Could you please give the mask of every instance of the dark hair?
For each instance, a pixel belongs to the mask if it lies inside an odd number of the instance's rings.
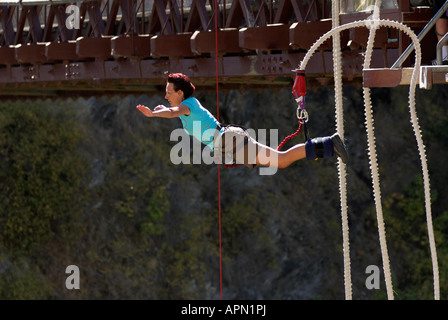
[[[172,73],[168,75],[167,82],[169,83],[173,83],[175,91],[182,90],[184,94],[184,98],[186,99],[191,96],[192,96],[195,90],[195,86],[190,81],[189,77],[181,73]]]

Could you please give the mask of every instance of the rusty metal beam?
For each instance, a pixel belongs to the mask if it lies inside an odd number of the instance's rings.
[[[193,33],[183,33],[181,34],[169,34],[165,35],[155,36],[151,38],[151,56],[156,58],[163,57],[177,58],[182,57],[189,57],[194,56],[191,46],[190,39]]]
[[[294,23],[290,26],[289,31],[289,36],[291,48],[298,49],[308,50],[314,43],[317,40],[324,34],[331,30],[332,26],[332,22],[328,20],[324,21],[313,22],[299,23]],[[331,50],[332,46],[331,39],[329,39],[322,44],[320,48],[326,50]],[[340,41],[343,42],[343,40]]]
[[[74,29],[72,35],[71,40],[75,40],[79,37],[82,36],[82,32],[84,31],[84,25],[86,20],[88,5],[88,3],[84,2],[82,2],[80,8],[80,28],[78,29]]]
[[[102,15],[100,9],[100,2],[95,2],[93,1],[88,3],[87,9],[89,16],[89,23],[91,30],[92,28],[92,33],[94,37],[101,37],[101,35],[104,35],[105,27],[103,23]]]
[[[25,94],[29,96],[60,95],[81,92],[85,94],[96,92],[136,92],[162,88],[167,72],[186,72],[201,86],[212,89],[215,85],[216,62],[219,68],[219,78],[224,87],[283,87],[293,81],[292,70],[298,66],[305,53],[319,37],[331,29],[330,1],[281,0],[278,8],[263,0],[234,0],[230,3],[218,0],[218,22],[215,26],[214,11],[215,2],[210,0],[194,0],[189,8],[180,7],[177,0],[154,0],[153,5],[146,7],[144,0],[95,0],[76,3],[80,10],[80,28],[71,30],[64,24],[68,15],[64,9],[71,3],[65,0],[48,3],[38,0],[32,3],[22,0],[21,4],[0,7],[0,88],[0,97]],[[400,81],[397,73],[389,72],[382,84],[379,76],[362,70],[364,45],[369,31],[365,28],[357,28],[353,32],[345,31],[341,34],[343,83],[361,83],[362,77],[366,77],[366,85],[402,85],[406,80],[403,69]],[[380,28],[377,33],[371,68],[387,68],[399,55],[409,40],[400,33]],[[333,85],[333,61],[331,40],[327,40],[316,52],[307,65],[307,80],[311,86]],[[398,20],[416,30],[425,24],[431,9],[411,8],[408,1],[400,0],[400,9],[381,10],[381,18]],[[341,24],[367,18],[370,12],[340,14]],[[432,69],[426,69],[427,84],[442,82],[445,75]],[[426,60],[431,59],[431,43],[422,43],[422,53]],[[216,50],[215,27],[218,27],[218,47]],[[219,58],[217,62],[214,54],[217,49]]]
[[[112,3],[111,8],[109,12],[109,16],[105,29],[105,34],[108,35],[113,35],[114,33],[114,29],[118,12],[120,7],[121,0],[113,0]]]
[[[40,74],[35,74],[32,82],[26,79],[25,75],[29,74],[29,65],[14,65],[12,75],[0,72],[0,84],[15,83],[61,82],[72,80],[83,81],[94,79],[107,80],[109,76],[115,79],[139,80],[152,82],[160,80],[160,76],[170,72],[185,72],[193,78],[209,78],[214,82],[216,61],[206,57],[196,57],[198,58],[160,59],[137,59],[98,61],[84,61],[56,62],[52,64],[44,64],[40,66]],[[279,53],[253,56],[224,56],[218,62],[220,68],[219,75],[225,78],[242,76],[257,78],[270,77],[290,77],[294,75],[291,70],[298,66],[306,53]],[[321,55],[314,55],[309,61],[307,68],[307,77],[333,77],[332,52],[326,52]],[[362,69],[354,60],[353,54],[357,54],[362,60],[362,51],[344,53],[342,57],[343,72],[345,76],[352,75],[359,78],[362,74]],[[382,50],[375,50],[372,56],[372,65],[379,65],[382,60]],[[325,59],[325,69],[321,60]],[[135,72],[141,69],[142,77],[139,76],[140,72]]]
[[[327,1],[330,5],[325,5],[325,1],[306,1],[306,2],[299,0],[281,0],[277,9],[275,15],[273,23],[290,23],[295,21],[299,22],[314,21],[332,17],[330,16],[328,8],[332,8],[331,7],[331,1]],[[310,16],[310,12],[314,7],[314,15]],[[295,17],[295,19],[291,18]]]
[[[111,49],[111,42],[112,36],[102,36],[104,37],[92,38],[87,38],[81,37],[76,40],[76,54],[81,58],[94,58],[98,59],[105,60],[112,58]]]
[[[289,25],[285,24],[274,24],[270,25],[251,28],[244,28],[240,29],[239,34],[239,47],[250,50],[288,50],[290,41],[289,38]]]
[[[44,19],[45,23],[44,29],[43,32],[42,41],[45,42],[51,41],[51,37],[53,29],[53,23],[55,19],[56,15],[56,13],[58,10],[58,6],[50,5],[46,19]],[[62,6],[63,10],[65,9]],[[64,20],[65,22],[65,19],[61,19]],[[58,21],[60,24],[59,20]]]
[[[402,85],[410,85],[412,74],[414,70],[413,68],[392,69],[384,68],[380,68],[374,69],[372,68],[363,70],[363,87],[394,87]],[[416,82],[418,83],[422,89],[431,89],[433,84],[448,84],[448,66],[422,66],[420,69],[420,75]]]
[[[46,43],[45,50],[45,54],[47,61],[53,62],[58,61],[64,61],[66,62],[79,60],[80,58],[77,53],[76,46],[77,46],[75,41],[70,41],[66,42],[52,42]]]
[[[250,4],[249,0],[233,0],[226,22],[226,28],[238,28],[242,26],[251,27],[253,26],[254,19],[252,11],[250,9]],[[240,22],[245,21],[242,23]]]
[[[26,15],[30,28],[30,34],[32,35],[33,41],[34,43],[41,42],[43,33],[40,23],[39,17],[39,13],[40,9],[36,6],[32,6],[28,8],[28,14]]]
[[[24,45],[20,44],[15,47],[15,56],[18,63],[25,64],[41,64],[47,61],[45,54],[45,43],[37,43],[33,44],[26,44]]]
[[[17,64],[17,62],[15,54],[15,50],[14,46],[3,46],[1,47],[0,48],[0,60],[2,64],[6,65],[10,65]]]
[[[292,5],[290,0],[280,0],[279,6],[275,14],[274,20],[273,23],[289,23],[291,18],[291,15]]]
[[[184,31],[189,32],[193,32],[199,28],[204,31],[208,30],[210,23],[210,17],[207,11],[206,6],[206,0],[192,0],[192,3],[190,7],[190,13],[187,20]]]
[[[363,87],[394,87],[399,86],[402,82],[402,69],[396,69],[382,68],[380,69],[367,69],[363,70]]]
[[[166,10],[167,0],[154,0],[153,4],[153,8],[151,14],[148,33],[151,34],[173,34],[173,30],[169,22],[169,18],[167,14],[166,15]]]
[[[29,9],[30,8],[27,7],[23,8],[20,14],[20,16],[16,23],[16,26],[17,30],[15,36],[14,44],[17,44],[22,43],[22,39],[24,28],[26,22],[28,11],[29,13]],[[18,10],[18,8],[15,9]]]
[[[227,29],[220,29],[217,34],[218,42],[218,51],[221,55],[225,53],[229,54],[240,53],[244,52],[243,48],[239,44],[239,30],[236,28],[231,28]],[[216,48],[215,31],[197,31],[190,37],[191,46],[191,50],[197,55],[216,52]]]
[[[265,26],[270,23],[269,18],[268,10],[269,12],[269,10],[265,1],[263,0],[256,0],[255,2],[258,6],[257,12],[255,16],[254,25],[255,26]]]
[[[126,58],[151,58],[151,39],[149,35],[126,35],[124,36],[116,36],[111,39],[111,54],[115,59]]]
[[[67,16],[66,12],[65,11],[65,7],[64,7],[60,5],[57,8],[56,19],[58,23],[58,36],[56,39],[60,38],[60,41],[65,42],[70,40],[73,39],[73,30],[67,28],[66,22]]]
[[[135,15],[136,11],[134,0],[121,0],[122,20],[123,21],[126,28],[125,33],[125,34],[134,33],[138,32],[137,20]]]
[[[14,7],[7,6],[5,7],[1,7],[0,10],[0,15],[1,23],[3,31],[3,35],[4,41],[6,45],[11,45],[15,44],[14,35],[14,31],[12,21],[12,16],[14,12]]]

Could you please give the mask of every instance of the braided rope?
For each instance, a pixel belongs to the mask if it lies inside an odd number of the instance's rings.
[[[389,300],[394,300],[389,258],[386,238],[386,234],[381,203],[381,196],[380,183],[377,160],[375,141],[373,112],[371,106],[371,89],[363,87],[365,109],[366,125],[366,129],[368,140],[369,159],[371,166],[371,173],[374,189],[373,187],[377,216],[378,226],[383,263],[383,269],[385,278],[387,294]],[[370,28],[364,63],[364,68],[369,68],[372,54],[375,35],[378,26],[374,26]],[[373,17],[373,21],[379,19],[379,9],[381,5],[381,0],[375,2]]]
[[[346,300],[352,300],[351,268],[349,234],[347,199],[346,174],[346,165],[338,157],[338,167],[339,187],[341,211],[341,219],[343,242],[344,274],[344,278],[345,294]],[[342,77],[341,46],[340,33],[336,33],[333,37],[333,53],[334,69],[335,95],[336,130],[342,138],[344,140],[343,111]],[[339,27],[339,1],[332,1],[332,28]]]
[[[409,94],[409,102],[412,125],[417,142],[422,166],[425,194],[425,202],[428,232],[433,267],[434,285],[434,298],[439,301],[439,275],[436,250],[432,222],[429,182],[429,176],[424,146],[418,121],[415,109],[415,90],[420,69],[421,53],[420,42],[414,32],[408,27],[398,22],[386,20],[372,19],[364,21],[357,21],[334,28],[322,36],[317,40],[306,54],[299,67],[300,70],[305,70],[307,63],[318,47],[330,37],[334,33],[339,33],[347,29],[358,27],[374,27],[383,26],[396,28],[405,32],[411,39],[415,45],[416,57],[416,61],[411,78]],[[387,254],[384,250],[385,246],[385,233],[379,196],[380,198],[378,179],[378,170],[376,161],[371,161],[372,178],[374,181],[374,191],[377,214],[382,251],[383,261],[388,261]],[[374,145],[374,138],[373,131],[368,130],[369,146],[369,150],[371,159],[376,159],[376,155]],[[392,287],[389,275],[385,275],[388,289],[389,298],[392,298]],[[367,106],[366,113],[367,121],[370,121],[371,112]],[[387,267],[387,262],[385,268],[385,273],[388,272]]]

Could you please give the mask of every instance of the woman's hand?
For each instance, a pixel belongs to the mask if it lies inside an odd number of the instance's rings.
[[[137,108],[140,111],[146,116],[148,117],[152,117],[154,116],[152,111],[147,107],[143,105],[138,105]]]
[[[146,116],[149,117],[155,117],[154,111],[163,111],[165,110],[170,111],[168,110],[170,109],[163,105],[159,105],[155,107],[153,111],[152,111],[147,107],[143,105],[138,105],[137,108],[140,111]]]
[[[170,108],[163,105],[159,105],[154,108],[154,110],[151,110],[147,107],[143,105],[137,105],[137,109],[142,112],[145,116],[150,117],[171,118],[178,117],[182,115],[187,115],[187,117],[190,113],[190,109],[185,105],[181,104],[180,106]]]
[[[159,105],[155,107],[154,110],[155,111],[164,110],[168,110],[169,108],[163,105]]]

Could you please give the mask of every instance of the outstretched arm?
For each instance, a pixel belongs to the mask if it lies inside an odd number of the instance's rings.
[[[137,109],[142,112],[145,116],[150,117],[172,118],[181,116],[182,115],[188,115],[190,114],[190,110],[186,105],[182,104],[178,105],[180,106],[175,107],[171,107],[169,108],[163,105],[159,105],[154,108],[154,110],[151,110],[147,107],[143,105],[139,105],[138,104]]]

